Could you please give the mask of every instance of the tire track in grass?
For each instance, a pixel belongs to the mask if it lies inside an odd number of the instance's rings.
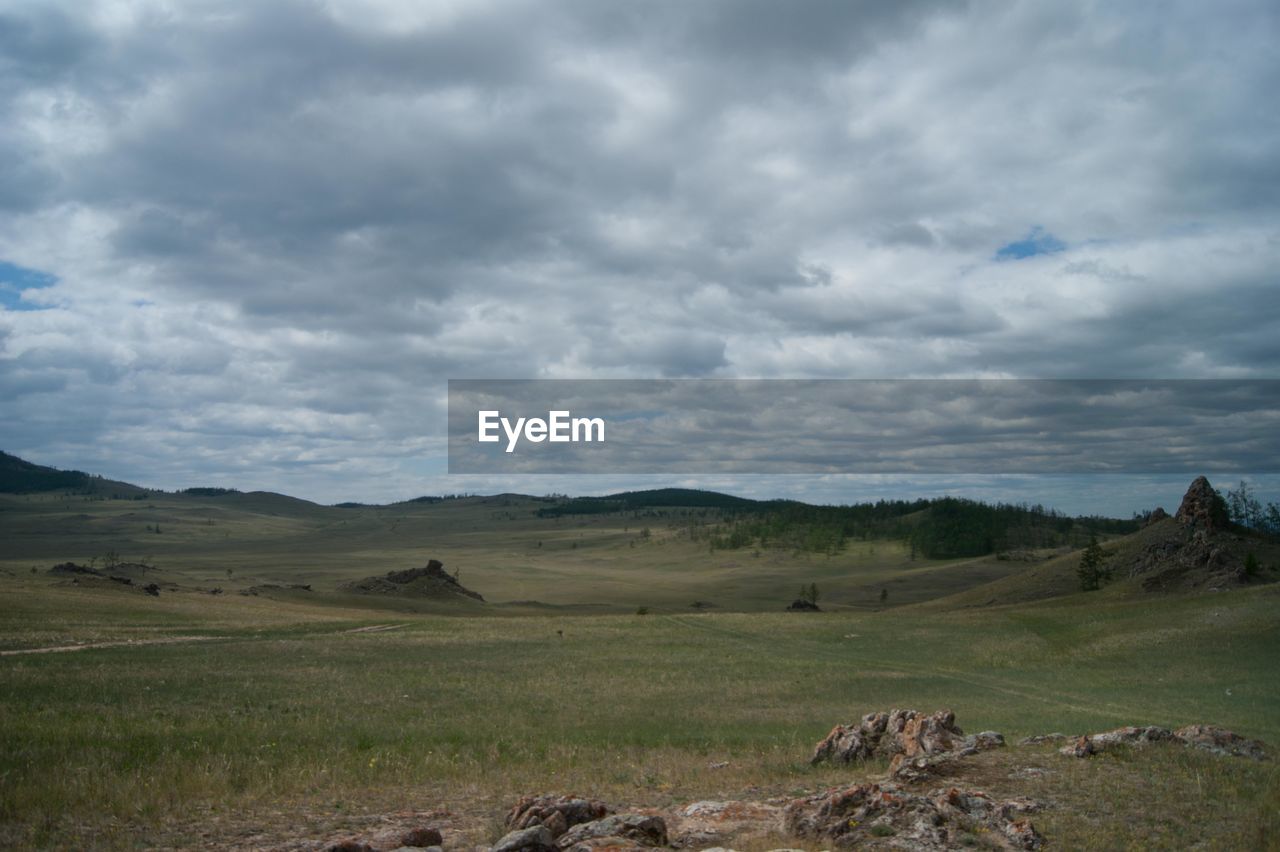
[[[39,654],[64,653],[96,649],[181,644],[219,640],[231,642],[275,641],[284,638],[295,639],[386,632],[406,627],[408,623],[380,624],[349,629],[314,631],[292,635],[287,637],[257,634],[241,636],[229,635],[195,635],[116,640],[15,649],[0,650],[0,657]]]
[[[890,671],[897,671],[930,677],[937,677],[957,681],[974,687],[1081,712],[1113,716],[1120,719],[1146,718],[1146,714],[1124,705],[1115,703],[1092,704],[1079,696],[1061,693],[1039,694],[1010,686],[1008,681],[990,676],[976,676],[971,673],[910,663],[889,664],[857,660],[859,667]],[[812,657],[818,657],[832,662],[847,663],[853,662],[834,649],[806,640],[782,640],[724,626],[701,623],[702,616],[663,616],[668,620],[685,628],[696,629],[734,639],[757,650],[762,646],[776,648],[780,645],[787,645]]]

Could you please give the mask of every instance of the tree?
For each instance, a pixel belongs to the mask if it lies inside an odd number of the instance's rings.
[[[879,601],[882,605],[887,602],[889,594],[886,587],[882,589],[879,595]]]
[[[1246,556],[1244,567],[1244,577],[1249,578],[1256,577],[1259,572],[1259,564],[1256,556],[1253,552],[1249,552]]]
[[[1095,535],[1091,537],[1090,542],[1082,554],[1077,571],[1082,590],[1087,591],[1099,589],[1103,582],[1111,580],[1112,570],[1104,565],[1106,554],[1098,543]]]

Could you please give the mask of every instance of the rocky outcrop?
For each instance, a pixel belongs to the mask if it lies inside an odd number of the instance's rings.
[[[909,757],[953,750],[964,737],[963,731],[956,726],[954,712],[942,709],[929,716],[914,710],[895,709],[888,712],[875,712],[864,715],[859,723],[852,725],[836,725],[828,735],[817,744],[810,760],[811,765],[826,761],[847,763],[905,755]]]
[[[1228,513],[1225,501],[1204,476],[1199,476],[1190,485],[1175,516],[1176,521],[1180,524],[1198,530],[1210,533],[1223,530],[1229,527]]]
[[[559,838],[573,826],[600,819],[612,812],[605,803],[596,800],[573,796],[562,796],[544,795],[523,797],[508,813],[505,822],[508,828],[519,830],[539,825],[546,826],[554,838]]]
[[[896,710],[866,714],[857,725],[837,725],[815,748],[809,763],[814,764],[826,761],[848,763],[887,758],[891,759],[888,775],[891,780],[906,782],[924,781],[937,776],[952,774],[960,759],[987,750],[1005,746],[1004,736],[991,730],[967,736],[956,724],[954,712],[944,709],[928,715],[912,710]]]
[[[796,599],[787,607],[787,611],[798,612],[822,612],[821,608],[815,603],[811,601],[803,599]]]
[[[976,844],[980,836],[989,849],[1034,850],[1042,847],[1043,838],[1024,816],[1037,808],[1036,803],[1023,799],[998,802],[982,792],[953,787],[936,789],[924,794],[914,794],[890,783],[864,783],[830,790],[820,795],[793,800],[784,810],[784,826],[793,835],[844,848],[857,848],[880,840],[887,845],[915,850],[948,850]]]
[[[1157,523],[1170,517],[1163,507],[1158,507],[1147,514],[1143,521],[1143,527]]]
[[[106,575],[99,571],[91,567],[77,564],[72,562],[66,562],[55,565],[49,569],[49,574],[60,575],[84,575],[101,577]]]
[[[459,595],[483,602],[483,596],[463,586],[456,577],[447,573],[440,561],[431,558],[425,567],[390,572],[382,576],[370,577],[342,585],[340,590],[360,594],[399,595],[416,596],[444,596]]]
[[[1239,756],[1261,761],[1268,759],[1265,745],[1261,741],[1247,739],[1229,730],[1215,726],[1197,724],[1185,726],[1174,731],[1159,726],[1126,726],[1109,731],[1076,737],[1067,745],[1059,749],[1060,753],[1069,756],[1086,758],[1121,745],[1140,746],[1155,742],[1175,742],[1223,756]]]

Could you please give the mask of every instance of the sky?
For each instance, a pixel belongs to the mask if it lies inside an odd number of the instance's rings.
[[[1280,378],[1280,7],[1269,0],[1164,3],[659,1],[636,4],[578,1],[174,2],[0,1],[0,448],[31,460],[168,489],[209,484],[280,491],[323,502],[380,502],[439,492],[598,493],[620,487],[674,484],[832,501],[939,493],[1046,501],[1072,511],[1128,512],[1177,500],[1186,482],[1157,479],[813,477],[448,476],[444,413],[448,379],[867,378]]]

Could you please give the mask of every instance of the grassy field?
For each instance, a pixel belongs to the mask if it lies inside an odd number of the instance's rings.
[[[966,729],[997,729],[1011,738],[1050,731],[1087,732],[1129,723],[1213,722],[1273,742],[1280,741],[1278,586],[1268,586],[1197,598],[1068,598],[1028,606],[912,615],[912,607],[877,613],[451,617],[414,614],[372,618],[368,611],[181,592],[151,598],[19,578],[6,580],[3,632],[9,649],[46,643],[132,639],[134,643],[69,652],[10,654],[0,659],[0,817],[7,846],[102,848],[190,844],[192,823],[211,833],[202,843],[232,845],[252,839],[360,826],[369,815],[416,806],[465,812],[476,841],[492,840],[503,808],[522,792],[576,790],[620,802],[660,805],[729,795],[798,793],[847,779],[857,771],[808,768],[810,746],[832,725],[877,708],[951,706]],[[1055,806],[1041,820],[1059,848],[1120,848],[1144,834],[1130,822],[1145,820],[1153,767],[1160,767],[1159,807],[1173,812],[1182,798],[1223,801],[1221,812],[1200,811],[1165,848],[1199,837],[1215,849],[1274,836],[1280,777],[1275,766],[1156,748],[1115,759],[1105,775],[1053,786]],[[1042,749],[1019,760],[1052,767],[1058,782],[1092,771]],[[1015,767],[995,764],[989,786],[997,790]],[[147,639],[191,640],[145,645]]]
[[[1030,564],[1000,559],[914,560],[898,541],[854,542],[834,556],[752,549],[713,552],[687,535],[690,524],[710,522],[695,510],[539,519],[537,499],[496,497],[374,508],[328,508],[272,494],[212,498],[154,495],[145,500],[87,500],[53,494],[0,498],[0,844],[8,848],[255,848],[369,828],[398,813],[433,814],[458,850],[497,839],[502,813],[523,793],[576,791],[621,805],[667,807],[704,798],[794,796],[883,771],[884,767],[811,768],[806,757],[833,724],[891,707],[952,708],[966,730],[999,729],[1010,739],[1054,731],[1080,733],[1129,724],[1213,723],[1280,744],[1280,584],[1192,595],[1137,594],[1131,582],[1090,594],[1070,594],[1070,556]],[[1275,766],[1163,746],[1073,762],[1047,747],[1006,749],[976,758],[965,781],[1001,796],[1031,795],[1047,803],[1035,820],[1057,849],[1275,849],[1280,835],[1280,773]],[[489,600],[362,597],[337,591],[342,582],[422,564],[436,557]],[[46,570],[57,561],[102,562],[108,554],[156,566],[159,598],[105,579],[57,577]],[[803,582],[820,586],[825,613],[782,613]],[[234,594],[260,583],[309,583],[314,590]]]

